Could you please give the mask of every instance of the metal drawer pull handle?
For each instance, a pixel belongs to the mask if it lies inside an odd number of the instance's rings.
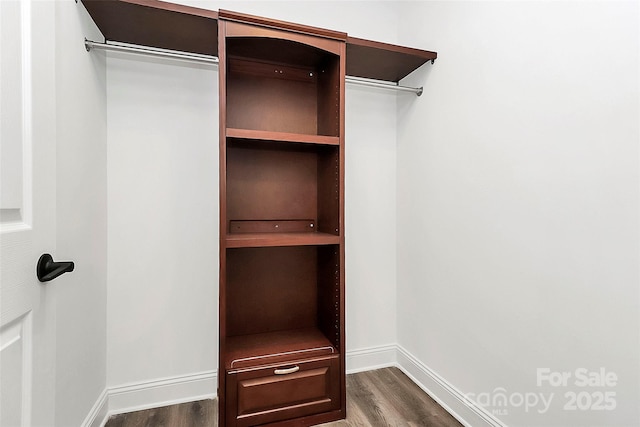
[[[284,375],[294,373],[300,370],[299,366],[294,366],[294,367],[283,369],[275,369],[274,372],[275,375]]]

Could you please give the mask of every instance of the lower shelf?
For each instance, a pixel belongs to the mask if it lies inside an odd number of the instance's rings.
[[[336,354],[337,350],[319,329],[315,328],[280,331],[267,333],[228,337],[226,343],[225,365],[227,369],[238,369],[251,366],[271,364],[298,358],[306,358]]]

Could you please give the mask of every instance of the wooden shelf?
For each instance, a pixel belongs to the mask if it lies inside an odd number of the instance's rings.
[[[83,4],[102,33],[107,40],[208,55],[218,56],[218,12],[156,0],[82,0]],[[428,61],[436,59],[438,53],[429,51],[373,41],[348,36],[346,46],[346,74],[352,76],[397,82]],[[252,16],[256,24],[263,25],[267,22],[276,23],[282,28],[316,34],[331,38],[344,40],[344,33],[270,20]],[[250,15],[232,14],[246,19]],[[232,13],[221,11],[223,15]]]
[[[346,52],[346,74],[350,76],[397,82],[427,62],[437,59],[437,53],[418,49],[361,39],[350,36],[347,41]]]
[[[230,138],[279,142],[291,142],[326,145],[340,145],[340,137],[316,135],[268,131],[263,131],[231,128],[227,128],[226,132],[226,136]]]
[[[307,328],[241,336],[227,337],[225,364],[227,368],[239,368],[248,365],[252,366],[276,363],[282,360],[295,360],[298,354],[300,359],[337,353],[337,351],[328,339],[316,328]]]
[[[226,248],[233,248],[268,247],[326,245],[339,244],[341,239],[340,236],[327,233],[315,232],[306,232],[304,233],[246,233],[228,234],[226,238]]]
[[[218,56],[218,13],[215,11],[186,6],[155,0],[82,0],[83,4],[107,41],[114,41],[186,52]]]

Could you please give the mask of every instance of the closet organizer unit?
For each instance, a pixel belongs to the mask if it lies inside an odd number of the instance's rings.
[[[342,418],[344,413],[344,244],[343,222],[345,34],[295,27],[284,28],[271,22],[269,26],[257,25],[244,16],[221,11],[219,16],[221,183],[221,239],[220,370],[224,375],[226,425],[250,426],[306,417],[308,423]]]
[[[225,11],[218,12],[150,0],[82,0],[106,40],[207,55],[219,56],[220,143],[220,225],[219,368],[218,374],[219,426],[254,426],[259,425],[308,426],[346,417],[345,363],[344,120],[345,74],[396,82],[427,61],[435,59],[436,53],[351,38],[344,33]]]

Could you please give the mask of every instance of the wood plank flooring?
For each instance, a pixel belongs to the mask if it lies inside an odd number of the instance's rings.
[[[348,375],[346,379],[347,383],[347,419],[322,425],[322,427],[418,427],[461,427],[460,423],[449,414],[397,368],[392,367]],[[217,427],[217,400],[204,400],[200,401],[118,415],[110,418],[105,427]]]
[[[212,427],[217,426],[217,400],[202,400],[200,401],[192,402],[135,412],[117,415],[110,418],[104,427],[205,427]]]

